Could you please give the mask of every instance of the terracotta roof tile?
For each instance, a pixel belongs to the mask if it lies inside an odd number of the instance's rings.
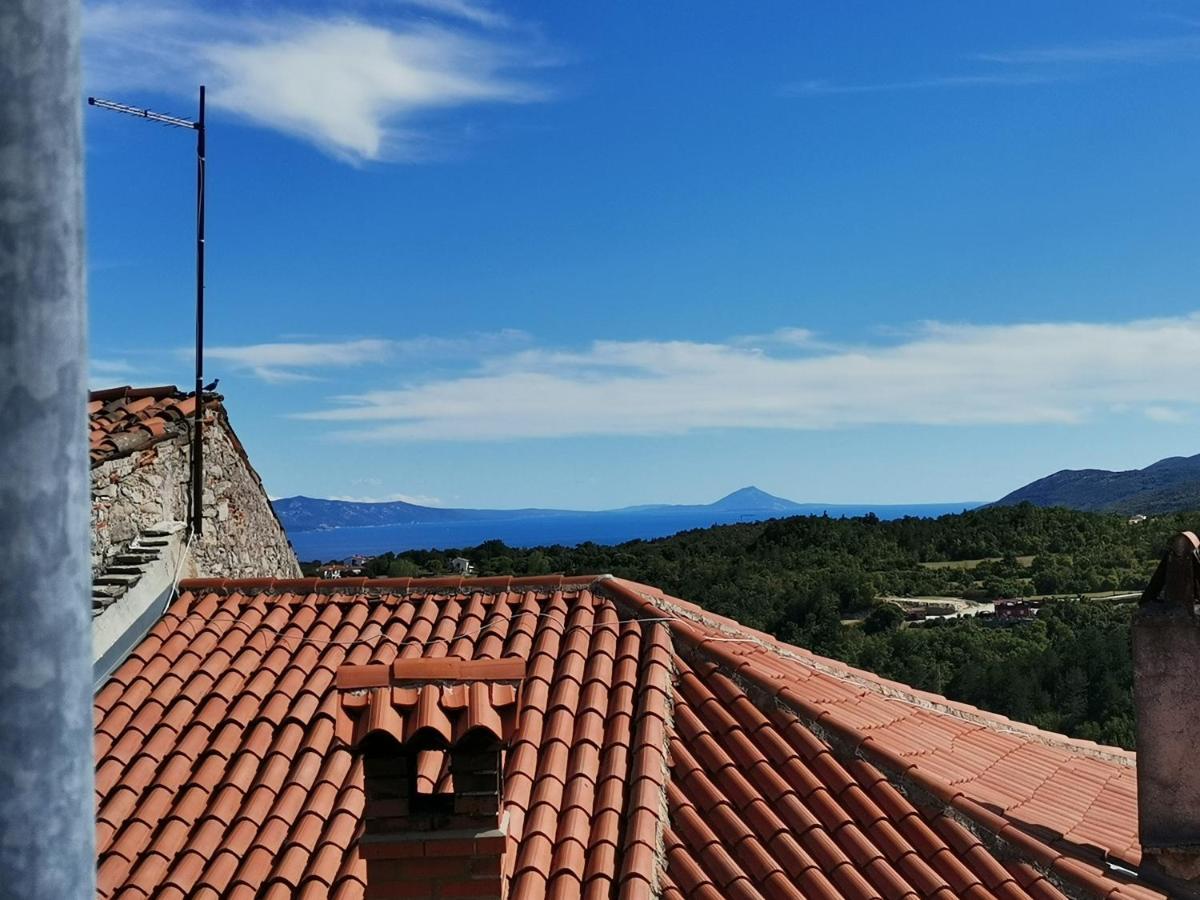
[[[93,466],[142,450],[161,440],[187,434],[186,419],[195,413],[194,397],[173,386],[135,388],[127,386],[91,392],[88,403],[90,456]],[[206,395],[206,406],[218,410],[221,400],[218,394]]]
[[[742,728],[754,731],[757,745],[795,793],[774,797],[771,808],[805,828],[807,843],[825,867],[836,860],[825,838],[859,858],[866,850],[856,838],[859,832],[879,848],[892,870],[875,867],[874,888],[894,894],[901,888],[893,876],[901,873],[919,893],[982,896],[994,889],[1009,897],[1022,888],[1014,881],[1001,880],[998,862],[980,844],[951,850],[933,826],[946,803],[985,832],[997,833],[1072,883],[1086,884],[1090,876],[1077,869],[1095,848],[1111,852],[1136,852],[1136,806],[1131,753],[1055,735],[894,683],[784,644],[651,588],[620,582],[614,588],[647,613],[673,612],[688,620],[672,627],[678,649],[704,673],[704,683],[733,715],[738,685],[717,672],[734,675],[776,699],[783,709],[767,712],[772,728],[748,720]],[[723,716],[713,716],[706,728],[742,766],[753,760]],[[726,764],[701,736],[687,748],[715,781]],[[1070,857],[1043,844],[1041,834],[1071,834]],[[915,808],[897,787],[934,801],[928,806]],[[675,776],[690,785],[698,782],[689,760]],[[682,734],[690,725],[676,700],[676,723]],[[678,697],[694,688],[686,673],[679,678]],[[872,866],[857,862],[850,868],[871,879]],[[1086,762],[1090,778],[1076,782],[1073,773]],[[697,710],[711,706],[703,697],[692,702]],[[1109,876],[1097,873],[1114,890],[1119,884]],[[995,816],[982,802],[1012,816]],[[854,891],[853,884],[839,884],[839,890]]]
[[[1136,866],[1135,797],[1131,755],[1061,738],[821,659],[640,585],[608,578],[551,577],[526,583],[512,579],[345,582],[187,582],[169,611],[96,696],[98,883],[103,897],[364,897],[367,873],[357,848],[365,805],[362,765],[350,748],[366,731],[341,733],[338,686],[357,723],[437,736],[417,765],[429,791],[452,789],[443,747],[474,727],[508,735],[503,799],[514,841],[510,897],[821,898],[1063,898],[1045,872],[1076,889],[1145,900],[1162,896],[1098,866],[1104,851]],[[92,400],[96,436],[157,408],[153,395]],[[483,669],[511,673],[503,686],[476,677]],[[1003,844],[1016,856],[1000,861],[990,848]]]

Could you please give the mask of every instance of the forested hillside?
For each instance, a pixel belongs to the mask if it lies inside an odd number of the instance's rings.
[[[447,573],[451,557],[466,556],[481,574],[608,573],[647,583],[790,641],[902,681],[1045,727],[1128,747],[1133,741],[1129,641],[1130,606],[1097,599],[1064,601],[1046,606],[1037,621],[1006,628],[968,618],[919,629],[901,628],[896,618],[873,610],[879,597],[938,595],[981,599],[1036,594],[1069,597],[1103,591],[1141,591],[1172,533],[1199,525],[1200,515],[1176,514],[1130,526],[1124,517],[1022,505],[978,510],[936,519],[903,519],[799,517],[697,530],[654,541],[635,541],[616,546],[512,548],[494,540],[472,548],[386,554],[369,562],[368,574],[397,576]],[[862,625],[842,625],[848,617],[866,617]]]
[[[1061,471],[1037,480],[1006,495],[995,505],[1011,505],[1026,502],[1039,506],[1059,506],[1086,511],[1116,512],[1130,514],[1158,514],[1200,508],[1200,456],[1166,458],[1139,470],[1115,471],[1093,469]]]

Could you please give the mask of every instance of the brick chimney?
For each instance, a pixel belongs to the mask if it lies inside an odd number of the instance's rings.
[[[512,659],[471,661],[444,659],[398,659],[391,665],[343,666],[337,673],[342,713],[338,723],[340,735],[363,760],[366,796],[364,833],[358,849],[367,864],[366,897],[504,899],[514,858],[503,807],[503,754],[515,728],[525,662]]]
[[[1191,532],[1176,535],[1143,596],[1133,624],[1134,695],[1137,718],[1137,765],[1139,832],[1143,851],[1142,872],[1167,887],[1173,897],[1200,897],[1200,741],[1200,551],[1200,539]]]

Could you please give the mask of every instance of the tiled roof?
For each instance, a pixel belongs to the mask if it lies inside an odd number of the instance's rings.
[[[794,880],[813,862],[837,890],[801,886],[807,896],[887,897],[920,896],[1014,896],[1059,897],[1054,880],[1096,896],[1164,897],[1115,875],[1107,862],[1135,870],[1139,858],[1133,754],[1045,732],[824,659],[640,586],[648,609],[670,609],[694,620],[671,623],[679,651],[672,780],[672,860],[702,859],[708,837],[683,823],[725,821],[724,845],[740,828],[746,848],[761,844],[769,858],[747,854],[736,872],[749,878],[762,896],[771,896],[764,878],[777,868]],[[683,896],[700,896],[695,884],[683,888]],[[808,853],[793,857],[793,839]]]
[[[976,898],[1163,897],[1109,865],[1135,871],[1138,862],[1133,757],[1121,751],[1063,738],[899,685],[783,644],[643,586],[609,577],[488,579],[184,582],[172,608],[96,696],[98,886],[102,897],[363,897],[366,866],[356,852],[364,805],[362,768],[349,749],[335,682],[372,663],[394,683],[413,659],[521,660],[525,670],[505,767],[503,801],[517,849],[509,897]],[[465,709],[505,711],[508,695],[475,699],[446,695],[413,698],[401,691],[393,728],[414,720],[452,730]],[[420,776],[431,791],[448,777],[438,754],[428,754]]]
[[[195,413],[195,395],[182,392],[174,385],[146,388],[120,387],[90,392],[88,406],[90,453],[92,466],[125,456],[158,442],[187,434],[188,421]],[[206,405],[210,408],[220,407],[220,396],[211,394],[206,396]]]
[[[519,689],[525,673],[524,661],[516,658],[467,660],[448,657],[439,659],[396,659],[392,664],[344,665],[337,673],[337,687],[343,691],[354,691],[342,697],[344,733],[338,735],[353,748],[370,735],[387,732],[399,745],[423,738],[443,749],[473,733],[484,732],[497,742],[509,739],[515,727],[519,701]]]

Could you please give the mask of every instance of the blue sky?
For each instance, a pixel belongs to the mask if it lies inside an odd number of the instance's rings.
[[[417,499],[446,505],[595,507],[709,500],[748,483],[799,501],[882,503],[987,499],[1062,467],[1137,468],[1164,456],[1200,453],[1200,175],[1200,5],[1194,2],[654,3],[478,3],[473,0],[365,0],[336,4],[107,0],[86,6],[87,92],[189,116],[200,80],[210,85],[208,377],[219,376],[233,422],[272,494]],[[190,133],[87,110],[92,384],[191,383],[194,146]]]

